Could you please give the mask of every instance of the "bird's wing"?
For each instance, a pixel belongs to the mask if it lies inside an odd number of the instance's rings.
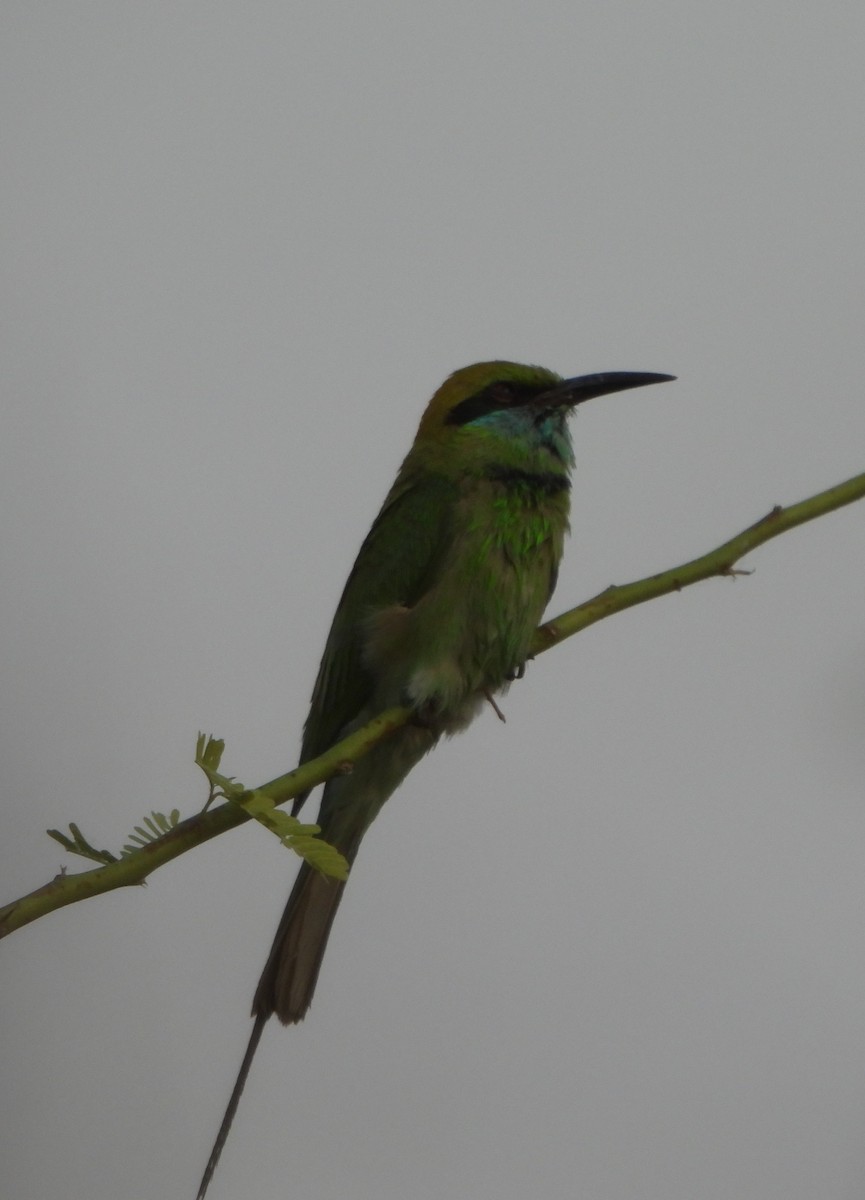
[[[413,606],[429,587],[436,574],[439,563],[453,536],[452,524],[457,497],[457,484],[445,477],[427,474],[413,477],[402,475],[394,486],[364,542],[347,581],[331,627],[313,693],[310,712],[305,725],[301,761],[317,757],[338,740],[342,729],[365,707],[371,696],[374,682],[363,658],[365,619],[372,612],[393,605]]]

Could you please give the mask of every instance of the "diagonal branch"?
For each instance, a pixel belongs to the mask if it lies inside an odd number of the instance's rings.
[[[177,824],[167,833],[130,854],[104,866],[71,875],[63,871],[48,883],[0,909],[0,938],[48,913],[72,903],[119,888],[141,884],[155,870],[196,846],[253,818],[237,803],[230,801],[214,809],[200,812]],[[345,769],[405,722],[410,715],[409,709],[395,708],[385,712],[317,758],[259,787],[254,791],[280,805]]]
[[[591,599],[542,625],[536,634],[535,653],[540,653],[608,616],[713,577],[749,573],[733,571],[734,565],[752,550],[792,529],[865,497],[865,472],[786,508],[777,506],[752,525],[708,553],[681,565],[626,585],[611,586]]]
[[[751,526],[708,553],[672,569],[625,585],[613,586],[539,627],[532,652],[540,654],[605,617],[713,577],[735,575],[734,565],[748,552],[789,530],[865,497],[865,472],[787,508],[776,507]],[[197,813],[133,854],[107,865],[73,875],[62,872],[46,885],[0,909],[0,938],[60,907],[118,888],[141,884],[154,870],[202,843],[251,819],[237,803],[229,802],[211,811]],[[393,707],[319,757],[255,789],[279,805],[345,769],[410,718],[409,709]]]

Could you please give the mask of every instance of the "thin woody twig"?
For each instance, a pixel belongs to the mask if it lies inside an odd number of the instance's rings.
[[[637,605],[680,590],[709,578],[745,574],[734,566],[743,556],[772,539],[796,527],[865,497],[865,472],[789,507],[777,506],[758,521],[708,553],[667,571],[624,585],[613,586],[542,625],[537,631],[532,654],[540,654],[598,621]],[[215,809],[192,816],[132,854],[104,866],[76,874],[62,873],[35,891],[0,909],[0,938],[57,909],[86,898],[123,887],[140,885],[154,870],[200,844],[251,819],[238,804],[229,802]],[[393,708],[382,714],[318,758],[256,789],[279,805],[353,764],[376,744],[407,722],[411,715],[407,708]]]

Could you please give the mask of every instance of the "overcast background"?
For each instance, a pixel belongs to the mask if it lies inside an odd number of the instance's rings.
[[[3,129],[2,432],[0,436],[3,900],[40,886],[68,859],[43,831],[76,820],[95,844],[117,848],[150,808],[196,810],[206,793],[192,760],[198,728],[227,738],[226,770],[252,786],[293,766],[311,684],[340,587],[435,388],[453,368],[492,356],[541,363],[565,374],[632,368],[677,373],[680,382],[597,400],[577,414],[573,531],[551,612],[703,552],[767,512],[865,470],[863,166],[865,7],[851,2],[435,3],[10,3],[0,19]],[[488,711],[466,737],[438,748],[390,803],[366,841],[335,929],[310,1017],[297,1029],[268,1028],[209,1199],[542,1200],[852,1200],[865,1194],[865,505],[796,530],[749,557],[749,578],[710,582],[602,623],[537,662],[506,700],[506,727]],[[17,933],[2,946],[2,1193],[11,1200],[192,1200],[246,1041],[250,999],[296,864],[263,829],[245,827],[156,872],[147,886],[73,906]]]

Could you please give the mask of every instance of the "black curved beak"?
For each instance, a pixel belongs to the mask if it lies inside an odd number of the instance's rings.
[[[592,398],[610,393],[674,380],[678,377],[666,374],[642,372],[605,372],[582,376],[566,380],[548,392],[544,393],[541,399],[544,406],[574,406]]]

